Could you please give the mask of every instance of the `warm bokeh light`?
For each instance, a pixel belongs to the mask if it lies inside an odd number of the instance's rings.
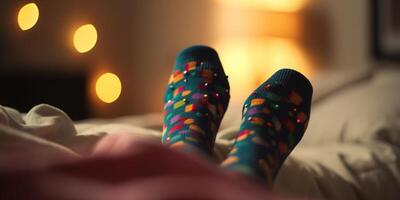
[[[22,31],[23,29],[24,31],[32,28],[37,22],[39,18],[39,10],[36,4],[34,3],[30,3],[25,5],[19,10],[18,15],[18,24]]]
[[[87,24],[79,27],[75,32],[73,38],[73,42],[75,47],[78,52],[83,53],[90,51],[96,44],[98,35],[97,36],[97,31],[95,27],[91,24]]]
[[[232,5],[244,6],[256,9],[264,9],[272,11],[281,12],[296,12],[302,9],[307,4],[309,0],[217,0],[223,3],[224,3]]]
[[[241,101],[258,85],[263,82],[276,71],[282,68],[291,68],[299,71],[308,77],[312,77],[313,72],[310,61],[302,49],[297,43],[296,40],[283,38],[265,37],[266,38],[254,39],[246,39],[240,40],[238,39],[222,41],[216,45],[220,55],[222,63],[224,63],[224,68],[230,80],[232,101]]]
[[[96,84],[96,94],[99,98],[101,100],[106,103],[111,103],[117,100],[121,93],[122,87],[121,82],[117,75],[116,75],[112,73],[104,73],[97,79]]]
[[[216,14],[215,26],[216,38],[215,44],[230,80],[232,101],[237,103],[243,101],[259,84],[263,82],[276,71],[281,68],[290,68],[295,69],[303,73],[308,77],[312,76],[312,64],[308,57],[305,53],[305,49],[300,45],[300,38],[302,38],[304,25],[302,16],[298,11],[304,7],[308,0],[217,0],[223,3]]]
[[[254,51],[259,53],[254,54],[254,59],[258,62],[253,64],[256,67],[258,80],[257,79],[257,84],[264,82],[268,77],[281,68],[289,68],[294,69],[302,73],[308,77],[311,78],[313,74],[310,61],[305,53],[303,48],[294,40],[287,38],[267,38],[258,41]]]
[[[242,46],[237,46],[239,42],[233,42],[235,41],[228,42],[229,41],[216,45],[217,50],[224,67],[225,72],[229,77],[231,101],[238,103],[243,101],[245,97],[254,87],[254,83],[253,77],[255,76],[255,72],[251,65],[251,56],[249,53],[249,51]]]
[[[213,30],[215,30],[218,37],[224,38],[229,37],[262,37],[269,36],[280,37],[301,38],[304,32],[303,28],[304,18],[303,16],[297,13],[269,12],[256,12],[234,7],[223,7],[218,10],[214,24]]]

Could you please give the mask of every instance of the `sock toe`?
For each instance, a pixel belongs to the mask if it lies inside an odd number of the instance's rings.
[[[200,45],[196,45],[187,48],[181,51],[178,55],[176,59],[177,66],[183,65],[191,61],[206,61],[219,65],[221,65],[218,55],[218,54],[213,48],[206,46]]]
[[[297,71],[292,69],[281,69],[276,72],[263,84],[262,85],[263,88],[268,85],[277,84],[281,86],[282,86],[283,90],[287,91],[288,90],[296,91],[302,98],[305,102],[310,102],[311,104],[311,101],[313,90],[312,84],[310,82],[304,75]]]

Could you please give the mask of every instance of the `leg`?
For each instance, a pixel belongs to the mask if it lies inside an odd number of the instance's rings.
[[[293,70],[283,69],[277,72],[269,79],[255,90],[248,98],[245,103],[243,110],[243,122],[232,149],[227,158],[222,164],[224,168],[266,181],[271,184],[283,162],[301,139],[307,126],[310,112],[310,108],[312,93],[312,87],[310,82],[301,74]]]
[[[228,105],[229,97],[229,85],[225,74],[217,54],[213,49],[203,46],[194,46],[184,50],[179,54],[165,94],[164,107],[164,128],[162,138],[162,142],[171,148],[180,150],[186,152],[200,152],[203,154],[210,155],[215,141],[215,137],[221,121]]]

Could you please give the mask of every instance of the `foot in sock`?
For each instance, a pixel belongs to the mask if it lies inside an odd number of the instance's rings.
[[[231,151],[226,159],[222,164],[223,167],[234,172],[238,172],[271,184],[283,162],[301,139],[307,126],[310,112],[310,107],[312,95],[312,87],[310,82],[303,75],[296,71],[288,69],[282,69],[277,72],[269,79],[256,89],[248,98],[245,102],[242,115],[243,119],[241,127]]]
[[[178,56],[166,90],[164,102],[164,125],[163,129],[162,142],[172,148],[187,151],[199,151],[207,155],[211,154],[215,139],[216,134],[223,116],[227,108],[229,99],[229,84],[216,51],[206,46],[193,46],[182,51]]]

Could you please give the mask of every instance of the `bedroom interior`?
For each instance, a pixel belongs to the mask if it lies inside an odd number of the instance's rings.
[[[158,142],[161,134],[164,91],[177,53],[183,48],[196,44],[204,44],[215,48],[218,52],[231,86],[231,100],[218,135],[214,154],[216,161],[222,161],[226,155],[240,124],[242,103],[250,92],[280,68],[292,68],[302,73],[311,80],[314,88],[312,112],[306,135],[285,163],[274,185],[274,191],[295,197],[326,199],[398,199],[400,194],[400,60],[400,4],[394,0],[278,0],[123,0],[113,1],[45,0],[21,1],[3,0],[0,4],[0,89],[2,93],[0,101],[4,113],[0,117],[0,141],[1,156],[9,163],[0,164],[0,176],[15,166],[27,162],[35,169],[45,167],[44,154],[55,157],[67,154],[90,155],[108,134],[126,132],[138,137],[147,137]],[[23,144],[33,149],[26,155],[18,154],[24,152]],[[49,104],[61,110],[44,105],[35,106],[42,103]],[[24,133],[31,135],[27,139],[19,135]],[[304,176],[294,181],[293,176]],[[81,191],[75,188],[70,191]]]
[[[370,57],[368,22],[368,5],[363,1],[332,3],[328,1],[278,1],[245,1],[235,0],[191,1],[197,9],[185,9],[189,2],[176,0],[172,3],[164,1],[152,0],[145,3],[141,1],[119,1],[111,5],[106,1],[87,2],[73,1],[65,2],[37,1],[40,18],[32,28],[24,31],[19,28],[17,22],[17,15],[20,8],[29,2],[2,1],[2,44],[3,54],[2,58],[3,68],[20,69],[28,68],[41,71],[52,70],[82,74],[88,78],[86,103],[91,117],[111,117],[160,111],[163,103],[157,99],[162,99],[164,87],[176,53],[181,49],[192,44],[206,44],[214,47],[220,52],[222,61],[231,78],[235,102],[240,102],[245,95],[280,66],[297,68],[304,73],[311,76],[320,69],[337,67],[342,68],[349,66],[360,67],[369,65]],[[118,100],[110,104],[105,104],[94,94],[95,80],[104,72],[113,72],[118,75],[122,82],[123,88]],[[74,47],[74,33],[81,25],[93,24],[97,33],[97,42],[91,50],[80,54]],[[242,81],[240,74],[253,72],[254,80]],[[143,85],[151,85],[151,92],[134,96],[142,90]],[[266,74],[256,78],[255,74]],[[245,70],[250,66],[255,70]],[[175,9],[182,10],[175,14]],[[202,27],[201,32],[196,29]],[[143,103],[138,105],[135,101]]]

